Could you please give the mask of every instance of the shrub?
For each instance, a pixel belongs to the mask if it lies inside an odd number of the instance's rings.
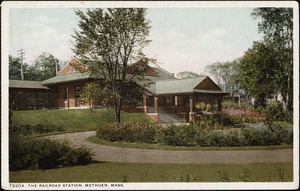
[[[206,110],[206,104],[203,102],[199,102],[195,104],[195,106],[196,108],[201,110],[204,111]]]
[[[261,146],[278,145],[283,143],[287,144],[291,144],[293,141],[293,132],[289,131],[285,129],[276,130],[276,131],[270,129],[259,129],[261,130],[250,128],[244,128],[240,131],[243,137],[243,145],[252,146]]]
[[[63,131],[63,128],[55,126],[56,125],[48,124],[37,124],[35,125],[23,125],[19,126],[11,125],[9,126],[9,130],[11,134],[26,136],[34,134],[40,134],[52,132],[57,131]]]
[[[221,124],[223,126],[229,126],[234,125],[234,121],[233,121],[231,116],[223,112],[219,112],[221,113],[218,113],[217,117],[219,124]]]
[[[193,126],[183,125],[178,126],[174,125],[169,125],[169,126],[162,128],[158,131],[157,136],[157,140],[158,142],[166,145],[179,146],[186,146],[193,145],[194,139],[194,138],[196,131]]]
[[[33,169],[46,169],[55,168],[61,166],[70,166],[74,165],[87,164],[92,161],[90,152],[83,148],[77,148],[75,149],[71,148],[67,142],[62,142],[54,141],[46,139],[42,139],[22,140],[19,136],[11,135],[9,143],[9,166],[10,170]]]
[[[275,101],[274,101],[269,105],[267,106],[263,112],[263,113],[265,117],[265,122],[268,126],[272,126],[273,125],[273,121],[285,121],[291,123],[293,123],[293,113],[290,111],[284,109],[281,103],[279,103]]]
[[[203,146],[263,146],[284,144],[291,144],[293,141],[293,132],[280,127],[265,129],[246,128],[238,129],[220,129],[218,124],[213,124],[212,120],[202,119],[201,121],[192,123],[191,125],[182,125],[178,126],[174,125],[170,125],[162,127],[151,124],[147,124],[134,122],[119,124],[111,124],[100,128],[97,132],[97,137],[110,141],[118,141],[135,142],[152,143],[156,142],[160,144],[175,146],[194,146],[196,145]]]
[[[155,124],[138,122],[137,121],[134,121],[130,122],[126,122],[119,124],[115,123],[111,124],[108,124],[103,126],[97,130],[97,136],[101,139],[114,142],[117,141],[138,142],[143,143],[152,143],[155,141],[155,137],[157,129],[157,127]]]

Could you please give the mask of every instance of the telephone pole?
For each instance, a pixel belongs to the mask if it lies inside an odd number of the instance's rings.
[[[25,52],[24,51],[23,53],[24,49],[20,49],[20,50],[16,52],[20,52],[18,54],[20,55],[21,63],[21,80],[24,80],[23,67],[23,60],[25,59],[24,56]]]

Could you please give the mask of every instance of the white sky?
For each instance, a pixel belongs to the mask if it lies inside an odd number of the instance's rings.
[[[258,21],[253,19],[250,15],[254,8],[149,8],[147,18],[151,20],[151,32],[149,37],[152,41],[148,47],[144,49],[146,56],[156,58],[160,67],[176,74],[181,71],[192,71],[198,73],[204,73],[204,67],[211,63],[229,61],[242,56],[247,49],[251,47],[253,42],[262,38],[262,35],[258,33]],[[17,50],[25,49],[25,63],[30,64],[43,52],[47,52],[53,55],[60,60],[65,61],[69,60],[73,55],[71,48],[73,47],[71,34],[73,33],[72,29],[77,27],[78,21],[73,8],[11,8],[9,11],[9,55],[18,56]]]

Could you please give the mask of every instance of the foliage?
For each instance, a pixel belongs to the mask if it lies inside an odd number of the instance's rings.
[[[220,88],[221,87],[223,91],[232,93],[241,93],[240,91],[238,75],[237,74],[237,69],[236,69],[239,63],[239,61],[238,60],[234,60],[230,62],[217,62],[210,65],[206,66],[205,70],[209,72],[213,77],[216,81]]]
[[[276,92],[276,83],[275,81],[276,77],[276,73],[274,65],[278,64],[278,62],[275,58],[276,54],[272,46],[269,44],[262,42],[254,42],[252,48],[248,50],[240,60],[240,63],[238,67],[238,71],[241,87],[247,90],[256,100],[255,105],[258,106],[265,106],[264,99],[270,96]]]
[[[217,105],[213,105],[209,103],[201,102],[197,102],[195,105],[196,108],[201,110],[202,111],[206,111],[211,112],[217,110]]]
[[[73,51],[87,68],[82,72],[87,72],[96,77],[103,79],[104,88],[108,93],[109,98],[113,104],[115,111],[115,121],[120,124],[120,117],[122,104],[124,99],[130,99],[130,95],[128,95],[128,86],[138,82],[145,82],[144,75],[146,71],[143,67],[137,69],[130,75],[127,73],[129,64],[131,62],[144,57],[142,50],[151,41],[147,40],[150,30],[150,22],[145,17],[146,13],[146,9],[140,8],[116,8],[102,9],[98,8],[93,10],[88,9],[85,13],[79,10],[76,11],[76,14],[79,18],[79,30],[75,30],[72,36],[75,39]]]
[[[28,70],[28,78],[29,80],[42,81],[50,78],[55,76],[56,74],[56,68],[58,71],[58,62],[60,61],[51,54],[43,52],[42,54],[37,57],[34,61],[34,65],[29,67]]]
[[[290,123],[293,123],[293,117],[292,112],[288,111],[289,110],[284,110],[283,105],[275,101],[273,101],[272,103],[265,108],[264,112],[265,122],[269,127],[272,126],[274,121],[286,121]]]
[[[50,141],[52,140],[44,139],[23,140],[17,136],[11,135],[9,145],[9,164],[10,170],[33,169],[46,169],[55,168],[61,166],[69,166],[87,164],[91,162],[91,155],[89,151],[83,148],[72,149],[68,143],[64,142]]]
[[[213,122],[208,120],[202,120],[202,121],[188,125],[178,125],[159,126],[140,123],[133,122],[133,123],[112,124],[100,127],[97,133],[98,138],[110,141],[120,141],[146,143],[156,143],[164,145],[177,146],[195,146],[197,145],[205,147],[210,146],[224,147],[241,146],[264,146],[286,144],[291,144],[293,141],[293,132],[279,126],[277,128],[269,129],[241,128],[243,129],[218,129],[218,124],[213,124]]]
[[[24,63],[23,64],[23,70],[24,80],[28,80],[41,81],[55,76],[56,74],[56,64],[58,64],[58,59],[54,57],[54,56],[48,53],[43,53],[34,60],[34,64],[30,66],[28,64]],[[21,61],[19,58],[15,58],[10,55],[9,56],[9,79],[17,80],[21,80]]]
[[[31,135],[33,133],[45,133],[53,131],[59,131],[63,130],[53,125],[45,125],[47,126],[41,124],[33,125],[17,126],[13,125],[12,112],[10,112],[9,115],[10,122],[9,131],[9,166],[10,170],[35,169],[47,169],[54,168],[62,166],[69,166],[83,164],[87,164],[92,161],[91,157],[91,153],[87,149],[83,148],[73,148],[66,142],[62,142],[45,139],[41,138],[35,139],[24,139],[23,136]]]
[[[54,125],[50,124],[38,124],[34,125],[22,125],[20,126],[10,125],[9,130],[10,133],[14,134],[23,135],[21,136],[26,136],[34,134],[44,134],[44,133],[64,131],[61,127],[58,127]]]
[[[293,104],[293,8],[257,8],[253,10],[252,16],[259,19],[259,32],[262,32],[264,35],[264,44],[268,44],[269,47],[273,47],[271,48],[272,53],[265,54],[261,54],[262,59],[264,57],[272,63],[269,68],[272,72],[274,77],[272,81],[268,82],[276,84],[275,90],[279,91],[283,97],[284,105],[284,109],[287,105],[287,109],[291,111]]]
[[[265,121],[263,120],[265,119],[261,116],[257,115],[241,114],[236,114],[238,115],[229,115],[230,119],[230,121],[234,124],[252,123],[257,123]]]
[[[193,145],[194,134],[196,133],[196,129],[192,126],[182,125],[178,126],[174,125],[170,125],[164,128],[160,128],[158,132],[157,133],[156,138],[157,142],[161,143],[162,144],[174,146],[186,146]]]
[[[118,124],[119,123],[114,123],[101,126],[97,131],[97,136],[101,139],[107,140],[110,141],[123,141],[130,142],[149,143],[153,143],[155,140],[156,130],[157,128],[155,124],[136,122],[138,121],[132,121],[130,122],[125,122]]]
[[[16,80],[21,80],[21,63],[22,63],[20,59],[21,58],[16,58],[10,55],[9,56],[9,79]],[[26,74],[26,72],[28,69],[28,65],[25,63],[23,63],[23,74]],[[24,79],[27,79],[27,77],[28,76],[24,75]]]
[[[201,75],[198,74],[190,71],[182,71],[184,72],[179,72],[177,75],[178,78],[181,79],[189,78],[193,78],[201,76]]]
[[[91,83],[87,83],[83,88],[80,94],[80,99],[81,103],[86,104],[87,104],[91,107],[93,105],[97,105],[106,106],[107,104],[110,105],[109,102],[109,92],[106,91],[102,88],[101,87],[99,83],[93,82],[89,82]]]
[[[222,103],[222,107],[225,108],[232,108],[236,109],[249,110],[253,110],[255,109],[252,105],[245,102],[237,103],[233,101],[223,101]]]

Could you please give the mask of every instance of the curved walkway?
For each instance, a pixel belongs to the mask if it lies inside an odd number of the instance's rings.
[[[93,159],[97,161],[117,162],[128,163],[156,163],[191,164],[218,163],[216,164],[227,163],[264,163],[287,162],[293,162],[293,149],[267,150],[245,150],[227,151],[223,150],[217,151],[177,151],[155,150],[125,148],[100,145],[87,141],[87,138],[96,135],[96,131],[87,131],[89,132],[70,133],[57,135],[47,136],[47,138],[58,140],[66,140],[75,146],[83,146],[91,150],[93,154]]]

